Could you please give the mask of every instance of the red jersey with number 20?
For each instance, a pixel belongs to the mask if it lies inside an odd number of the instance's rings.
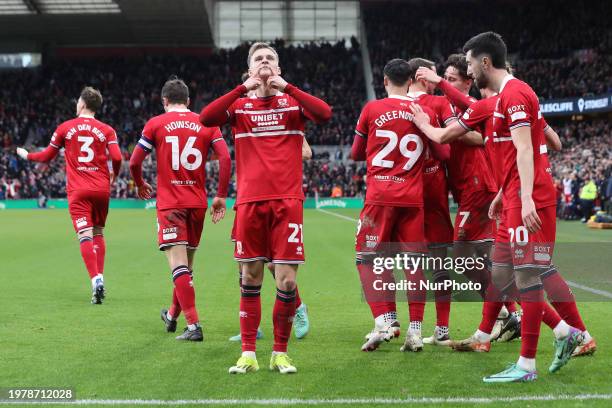
[[[410,99],[403,96],[393,95],[387,98],[369,102],[362,110],[356,129],[357,137],[367,137],[367,177],[366,204],[407,207],[423,207],[423,166],[428,140],[410,120],[412,116],[409,109]],[[435,124],[432,111],[428,107],[423,107]]]
[[[113,128],[91,116],[82,115],[76,118],[64,122],[57,127],[51,139],[50,145],[56,149],[65,148],[65,152],[67,183],[66,189],[67,193],[77,190],[99,191],[110,192],[110,175],[108,163],[107,145],[117,142],[117,137]]]
[[[174,110],[150,119],[146,124],[138,145],[147,152],[151,152],[154,147],[156,151],[157,167],[157,209],[190,208],[207,208],[207,198],[205,186],[206,178],[205,164],[211,144],[223,140],[219,127],[211,128],[204,127],[199,121],[199,115],[187,110]]]
[[[533,151],[534,179],[532,196],[536,209],[556,204],[556,192],[551,174],[551,170],[547,155],[547,149],[544,131],[544,120],[540,112],[539,101],[531,87],[524,82],[509,75],[504,79],[500,88],[499,98],[495,110],[493,120],[494,135],[510,135],[511,130],[529,126]],[[518,208],[522,206],[520,194],[520,179],[518,171],[516,155],[517,151],[510,136],[498,142],[495,147],[497,158],[502,161],[504,209]]]

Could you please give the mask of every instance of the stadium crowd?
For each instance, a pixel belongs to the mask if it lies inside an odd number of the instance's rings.
[[[48,165],[25,162],[14,155],[14,147],[22,145],[42,147],[47,144],[51,132],[59,122],[74,116],[74,98],[85,84],[100,88],[105,99],[99,118],[116,127],[123,153],[127,161],[147,119],[162,112],[159,90],[161,85],[171,73],[183,78],[191,88],[191,107],[195,111],[238,84],[245,69],[248,44],[233,49],[216,51],[205,57],[185,56],[159,56],[89,59],[67,64],[65,60],[48,60],[41,68],[0,72],[0,78],[5,85],[0,91],[0,199],[12,198],[65,197],[63,160],[56,160]],[[486,11],[451,2],[440,5],[424,3],[400,8],[381,2],[365,5],[364,17],[377,97],[383,96],[381,67],[389,58],[422,56],[443,64],[446,55],[458,51],[462,39],[474,34],[464,20],[483,28],[494,28],[506,38],[511,47],[509,51],[515,58],[516,75],[530,83],[542,98],[555,98],[612,92],[612,32],[609,28],[603,2],[591,3],[589,13],[568,0],[557,1],[527,2],[524,7],[516,8],[505,2],[488,5]],[[334,112],[331,122],[324,126],[308,125],[307,139],[314,148],[314,160],[305,163],[303,189],[308,196],[360,196],[364,194],[365,165],[349,161],[341,154],[316,154],[316,145],[351,146],[357,115],[365,99],[361,54],[357,40],[353,38],[347,42],[289,45],[280,40],[272,43],[278,50],[284,77],[301,88],[329,102]],[[611,169],[610,128],[605,120],[555,124],[564,144],[563,151],[552,155],[554,176],[561,186],[563,177],[573,177],[574,196],[578,198],[581,185],[591,176],[599,187],[600,197],[606,201]],[[136,198],[135,188],[125,165],[114,187],[113,198]],[[145,177],[154,183],[154,155],[144,160]],[[209,162],[206,167],[210,174],[209,191],[215,192],[216,162]],[[222,130],[231,148],[232,138],[227,127]],[[576,12],[566,14],[564,4]],[[230,196],[235,194],[235,185],[231,185]],[[405,24],[408,21],[419,21],[418,25]],[[596,48],[584,49],[590,44],[598,44]],[[550,25],[547,21],[568,22]],[[424,29],[432,35],[422,36]],[[490,6],[498,10],[491,14]]]

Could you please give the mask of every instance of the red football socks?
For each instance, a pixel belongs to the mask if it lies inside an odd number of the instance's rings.
[[[287,345],[290,337],[296,306],[295,308],[296,301],[295,290],[289,291],[284,291],[277,288],[277,294],[274,306],[273,313],[274,338],[273,351],[276,352],[287,352]]]
[[[104,235],[93,235],[93,242],[94,248],[96,252],[98,273],[102,275],[104,271],[105,259],[106,249]]]
[[[195,304],[195,293],[190,272],[187,266],[181,265],[172,270],[173,278],[176,296],[177,296],[179,304],[185,316],[187,323],[191,325],[198,323],[199,319]]]
[[[542,322],[544,307],[544,292],[541,285],[536,285],[532,287],[520,290],[521,306],[523,310],[523,316],[521,322],[521,351],[520,355],[525,358],[535,358],[537,350],[541,322]]]
[[[242,352],[249,351],[256,352],[256,343],[257,331],[260,325],[261,319],[261,301],[260,297],[261,285],[255,286],[241,285],[240,312],[240,329],[242,344]]]
[[[81,254],[90,278],[92,279],[98,275],[98,267],[97,256],[96,252],[94,248],[93,239],[90,237],[84,237],[80,239],[80,248]]]

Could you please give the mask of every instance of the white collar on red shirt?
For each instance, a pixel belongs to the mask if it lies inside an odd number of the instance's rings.
[[[408,92],[408,97],[413,98],[417,98],[421,96],[422,95],[426,95],[426,92],[420,91],[416,91],[418,92]]]
[[[94,119],[94,116],[90,115],[82,114],[78,116],[81,118],[87,118]]]
[[[190,112],[190,110],[188,109],[173,108],[169,108],[167,112],[169,113],[170,112]]]
[[[499,88],[499,92],[500,94],[503,90],[505,86],[510,80],[515,78],[513,75],[509,74],[507,74],[503,79],[501,83],[500,90]]]
[[[392,94],[394,95],[389,95],[388,98],[391,98],[403,100],[410,100],[412,99],[407,96],[402,95],[398,95]]]
[[[276,91],[278,92],[274,95],[271,95],[263,97],[260,98],[267,98],[275,96],[283,96],[284,94],[284,93],[280,91]],[[254,93],[248,97],[251,99],[258,99],[259,97]]]

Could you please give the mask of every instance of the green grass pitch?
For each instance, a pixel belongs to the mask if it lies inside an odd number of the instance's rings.
[[[179,343],[163,329],[158,312],[171,301],[171,279],[165,257],[157,250],[155,211],[115,210],[110,212],[106,230],[107,254],[105,281],[108,292],[107,302],[99,307],[90,304],[90,285],[66,210],[29,211],[15,210],[0,212],[0,387],[74,387],[78,399],[159,399],[163,400],[296,398],[303,399],[442,397],[472,398],[593,394],[612,394],[612,299],[579,303],[588,328],[597,341],[600,350],[593,356],[573,360],[555,376],[546,372],[552,357],[552,332],[543,325],[538,356],[539,380],[530,384],[486,385],[480,378],[500,370],[517,358],[520,343],[494,344],[489,354],[458,353],[428,345],[422,353],[400,353],[401,340],[392,341],[373,353],[360,352],[363,336],[373,325],[368,307],[362,300],[353,254],[355,222],[315,210],[305,210],[304,230],[307,264],[299,269],[298,280],[302,298],[309,308],[312,332],[303,340],[292,339],[288,349],[299,370],[298,375],[284,376],[267,371],[272,341],[271,320],[274,284],[267,275],[262,294],[262,328],[266,337],[258,342],[258,358],[261,370],[253,375],[231,376],[226,371],[240,355],[240,344],[227,342],[228,337],[238,332],[238,300],[237,267],[232,258],[233,247],[229,240],[233,212],[217,226],[207,220],[196,260],[194,282],[206,341],[196,344]],[[612,231],[594,231],[577,222],[559,222],[557,240],[572,243],[558,248],[577,261],[572,281],[584,276],[583,284],[609,291],[612,283],[609,272]],[[456,339],[470,336],[480,319],[481,304],[463,302],[452,305],[451,334]],[[552,402],[554,406],[609,406],[610,400]],[[608,277],[597,276],[592,267],[581,267],[580,257],[597,258]],[[425,336],[433,330],[435,309],[428,303],[424,325]],[[551,402],[530,401],[502,404],[506,406],[542,406]],[[400,320],[406,329],[407,303],[398,303]],[[356,218],[359,210],[333,210],[344,217]],[[596,256],[585,250],[587,241],[599,247],[601,253]],[[576,288],[576,296],[589,295]]]

